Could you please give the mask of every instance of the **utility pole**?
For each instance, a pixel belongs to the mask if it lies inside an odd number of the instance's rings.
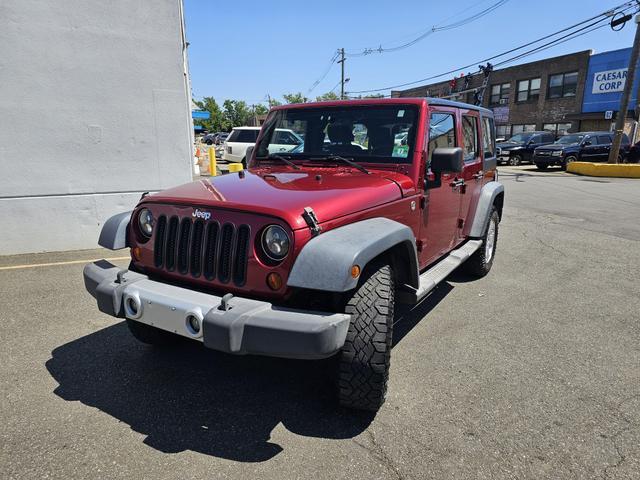
[[[345,95],[345,90],[344,92],[345,82],[345,73],[344,69],[345,61],[345,53],[344,48],[340,48],[340,53],[341,59],[337,62],[341,64],[341,90],[340,99],[344,101]]]
[[[634,81],[638,60],[640,53],[640,14],[635,16],[634,20],[636,24],[636,31],[627,73],[625,85],[622,95],[619,109],[617,113],[615,127],[615,133],[613,143],[609,154],[608,163],[613,164],[618,163],[618,159],[622,137],[624,127],[625,119],[627,113]]]

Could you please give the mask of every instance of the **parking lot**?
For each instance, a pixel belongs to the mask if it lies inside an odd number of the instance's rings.
[[[578,177],[552,169],[540,173],[530,166],[499,169],[506,193],[504,217],[500,226],[497,259],[489,276],[474,282],[456,273],[413,310],[397,313],[388,400],[375,418],[339,410],[333,402],[325,363],[228,356],[189,343],[161,352],[136,343],[124,324],[98,312],[82,281],[82,259],[126,256],[126,252],[92,251],[0,257],[0,348],[4,353],[0,374],[2,392],[0,442],[0,478],[391,478],[638,478],[640,467],[640,283],[636,266],[640,265],[640,181]]]

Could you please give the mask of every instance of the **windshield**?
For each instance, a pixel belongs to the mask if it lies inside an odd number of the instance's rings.
[[[584,135],[566,135],[561,137],[554,143],[559,144],[570,144],[581,143],[584,137]]]
[[[262,160],[273,154],[285,155],[292,160],[300,159],[329,160],[331,156],[342,156],[358,162],[387,163],[411,163],[418,112],[417,106],[405,105],[375,105],[367,106],[312,107],[278,110],[269,117],[265,126],[265,133],[257,147],[257,157]]]
[[[524,143],[528,141],[532,136],[534,134],[526,134],[522,133],[524,134],[518,134],[511,137],[508,141],[508,142],[519,143]]]

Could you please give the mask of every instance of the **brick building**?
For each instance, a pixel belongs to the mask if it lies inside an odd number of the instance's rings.
[[[489,81],[485,90],[482,105],[495,111],[497,137],[506,137],[525,131],[550,130],[559,135],[580,129],[580,117],[591,51],[587,50],[579,52],[495,70],[490,74]],[[474,104],[474,96],[485,78],[482,73],[458,77],[454,83],[452,79],[406,90],[390,92],[392,97],[413,97],[418,96],[445,97]]]

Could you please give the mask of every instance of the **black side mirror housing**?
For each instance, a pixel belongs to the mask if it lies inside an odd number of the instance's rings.
[[[432,153],[430,168],[433,173],[437,175],[444,173],[459,173],[463,171],[464,160],[462,147],[441,147],[435,149]]]
[[[246,163],[247,167],[248,167],[251,161],[251,160],[255,146],[252,145],[252,146],[247,147],[245,154]]]

